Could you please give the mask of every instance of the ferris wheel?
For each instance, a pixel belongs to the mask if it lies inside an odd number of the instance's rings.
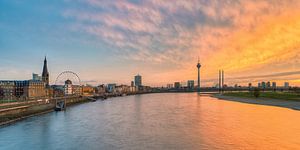
[[[55,85],[63,85],[66,83],[64,82],[68,80],[72,81],[73,86],[74,85],[81,85],[81,81],[79,77],[75,72],[71,71],[65,71],[61,73],[57,76],[57,77],[55,81]]]

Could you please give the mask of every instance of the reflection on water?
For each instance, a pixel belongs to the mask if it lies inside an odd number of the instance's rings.
[[[113,98],[106,101],[100,101],[69,107],[66,112],[55,112],[26,119],[13,125],[0,128],[0,149],[12,150],[15,149],[140,149],[231,149],[300,149],[300,111],[293,110],[275,107],[254,105],[220,100],[204,95],[200,96],[194,93],[179,93],[177,94],[152,94]]]

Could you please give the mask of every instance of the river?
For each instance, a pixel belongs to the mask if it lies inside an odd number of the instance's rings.
[[[81,104],[69,107],[63,112],[53,112],[42,115],[31,117],[8,126],[0,127],[0,149],[6,150],[23,149],[39,149],[43,150],[62,149],[73,149],[92,150],[101,149],[105,150],[114,149],[136,150],[151,149],[159,149],[163,150],[170,149],[186,150],[211,149],[224,149],[228,150],[239,149],[300,149],[300,111],[277,107],[247,104],[216,99],[207,95],[199,95],[195,93],[169,93],[165,94],[149,94],[111,98],[105,101],[100,101]]]

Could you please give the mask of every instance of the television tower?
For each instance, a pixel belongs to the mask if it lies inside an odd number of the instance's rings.
[[[198,71],[198,84],[197,87],[199,93],[200,91],[200,69],[201,65],[199,61],[199,56],[198,59],[197,67]]]

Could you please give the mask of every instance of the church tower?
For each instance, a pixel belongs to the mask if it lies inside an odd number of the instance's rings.
[[[46,83],[46,86],[49,86],[49,74],[47,66],[47,59],[45,56],[43,69],[42,76],[42,81]]]

